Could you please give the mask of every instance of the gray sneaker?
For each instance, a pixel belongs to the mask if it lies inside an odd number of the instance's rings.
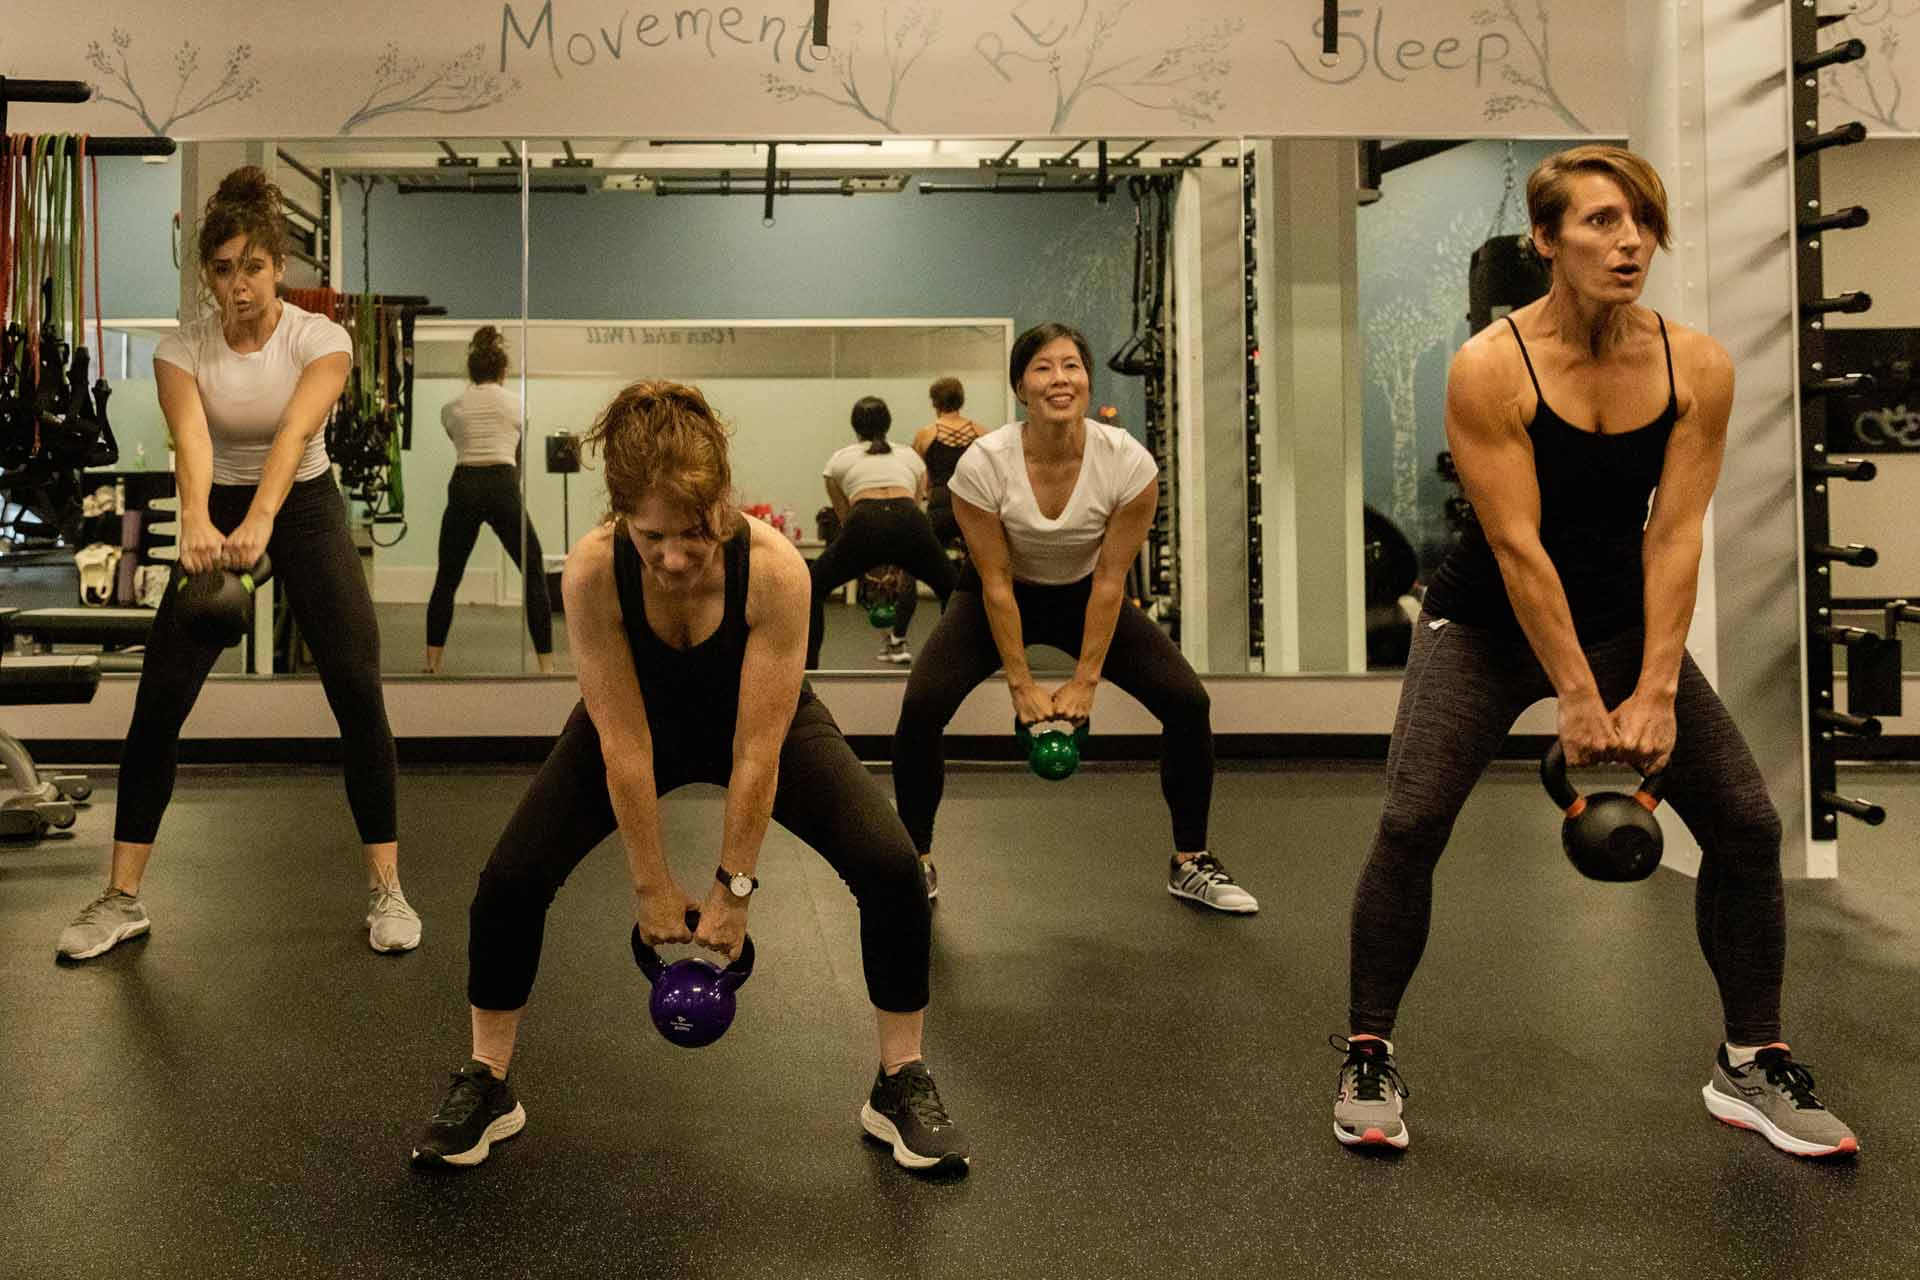
[[[1707,1110],[1719,1120],[1734,1127],[1759,1131],[1777,1149],[1801,1156],[1851,1155],[1858,1152],[1858,1141],[1850,1129],[1826,1109],[1815,1094],[1813,1077],[1807,1067],[1793,1061],[1785,1046],[1762,1049],[1745,1069],[1732,1067],[1722,1043],[1709,1081],[1702,1091]]]
[[[930,857],[921,857],[919,860],[926,888],[928,901],[937,900],[938,890],[938,876],[936,867]]]
[[[1389,1045],[1381,1040],[1351,1040],[1338,1036],[1329,1036],[1330,1043],[1347,1054],[1339,1076],[1334,1107],[1334,1135],[1345,1146],[1384,1146],[1404,1150],[1411,1139],[1402,1115],[1402,1100],[1410,1093],[1399,1078]]]
[[[122,941],[149,932],[150,920],[139,898],[111,887],[87,905],[62,932],[56,947],[57,956],[75,960],[89,959],[101,955]]]
[[[400,887],[390,889],[379,887],[369,890],[369,908],[366,920],[369,931],[369,944],[375,952],[388,953],[412,950],[420,944],[423,926],[418,915],[408,903]]]
[[[1242,914],[1258,912],[1258,903],[1250,894],[1236,883],[1218,859],[1207,853],[1203,853],[1183,862],[1176,857],[1170,860],[1168,890],[1173,896],[1194,901],[1223,912]]]

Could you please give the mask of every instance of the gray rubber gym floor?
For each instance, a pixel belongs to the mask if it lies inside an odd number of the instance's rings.
[[[405,1155],[465,1052],[465,910],[476,876],[528,770],[411,770],[402,777],[405,882],[427,923],[423,949],[397,958],[366,950],[358,853],[337,779],[319,771],[185,771],[147,885],[154,932],[83,966],[56,965],[54,937],[101,883],[114,793],[105,785],[71,838],[0,850],[0,1055],[8,1143],[0,1178],[0,1275],[845,1277],[1388,1276],[1912,1276],[1920,1273],[1912,1216],[1920,1174],[1920,1129],[1907,1098],[1920,921],[1920,774],[1850,771],[1845,789],[1888,805],[1887,826],[1847,829],[1841,881],[1791,883],[1788,1027],[1828,1101],[1862,1136],[1857,1162],[1803,1163],[1707,1118],[1699,1098],[1718,1028],[1716,1000],[1693,940],[1692,881],[1668,871],[1630,888],[1581,882],[1558,853],[1554,815],[1525,770],[1496,771],[1471,800],[1438,881],[1436,929],[1397,1036],[1415,1143],[1397,1159],[1350,1154],[1328,1132],[1344,1001],[1347,902],[1381,793],[1378,769],[1298,768],[1221,774],[1213,846],[1264,903],[1258,917],[1226,919],[1164,893],[1165,821],[1151,771],[1092,770],[1056,787],[1016,772],[956,772],[943,813],[929,1058],[976,1155],[970,1178],[933,1182],[900,1171],[855,1120],[875,1066],[850,898],[825,864],[777,829],[768,837],[752,921],[761,960],[728,1037],[702,1052],[669,1048],[644,1020],[644,985],[627,952],[628,893],[617,845],[590,857],[557,902],[514,1076],[530,1121],[483,1166],[451,1177],[412,1172]],[[712,789],[667,804],[674,862],[690,886],[710,874],[721,806]]]

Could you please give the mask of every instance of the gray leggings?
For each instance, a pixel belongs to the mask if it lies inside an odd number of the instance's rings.
[[[1350,1030],[1390,1037],[1399,1003],[1424,951],[1430,922],[1433,874],[1461,806],[1523,710],[1554,692],[1527,642],[1424,614],[1416,627],[1389,751],[1384,809],[1355,893],[1351,923]],[[1719,989],[1728,1039],[1733,1044],[1760,1045],[1780,1039],[1780,996],[1785,952],[1780,821],[1745,742],[1720,699],[1690,657],[1683,658],[1675,704],[1678,733],[1668,772],[1667,799],[1703,849],[1695,902],[1699,943]],[[1611,708],[1627,698],[1638,680],[1644,633],[1637,629],[1583,647],[1604,701]]]

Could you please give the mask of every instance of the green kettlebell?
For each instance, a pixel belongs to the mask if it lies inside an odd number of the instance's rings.
[[[1060,730],[1047,730],[1037,735],[1033,734],[1030,726],[1015,720],[1016,741],[1026,756],[1030,767],[1037,776],[1049,781],[1060,781],[1069,777],[1076,771],[1080,761],[1080,754],[1088,734],[1088,726],[1085,722],[1075,726],[1070,734]]]
[[[897,607],[891,599],[879,599],[870,604],[867,613],[870,624],[877,629],[889,629],[895,624],[897,617]]]

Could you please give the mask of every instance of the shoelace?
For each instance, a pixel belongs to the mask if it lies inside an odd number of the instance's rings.
[[[916,1073],[905,1076],[906,1095],[903,1100],[903,1106],[908,1109],[923,1126],[932,1129],[946,1126],[951,1123],[930,1076]]]
[[[116,889],[110,888],[86,906],[82,913],[83,918],[91,917],[106,908],[113,899],[120,897],[132,898]]]
[[[435,1123],[461,1124],[484,1102],[487,1090],[482,1074],[463,1070],[450,1072],[452,1088],[433,1118]]]
[[[398,890],[380,892],[376,898],[372,909],[373,915],[385,917],[404,917],[412,914],[410,906],[406,901],[402,892]]]
[[[1216,858],[1210,854],[1202,854],[1186,861],[1183,865],[1183,873],[1190,877],[1197,876],[1210,884],[1221,884],[1231,880],[1230,876]]]
[[[1814,1091],[1814,1079],[1809,1068],[1784,1056],[1764,1064],[1764,1072],[1767,1081],[1785,1092],[1797,1110],[1825,1110]]]
[[[1348,1055],[1343,1069],[1354,1071],[1354,1099],[1363,1102],[1380,1102],[1386,1099],[1386,1087],[1389,1083],[1400,1098],[1409,1098],[1410,1092],[1383,1050],[1377,1054],[1367,1054],[1355,1047],[1353,1042],[1337,1035],[1329,1035],[1329,1043]]]

